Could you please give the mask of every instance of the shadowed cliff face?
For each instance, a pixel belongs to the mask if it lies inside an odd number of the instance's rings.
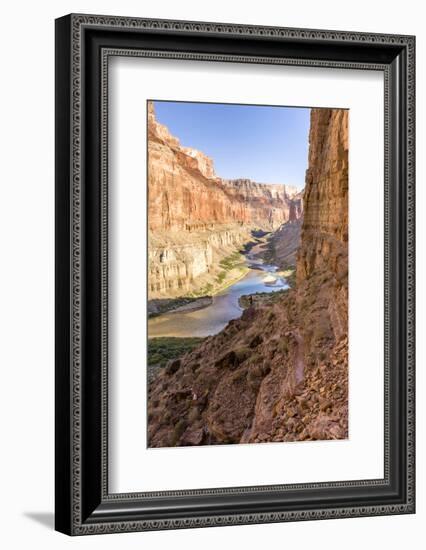
[[[297,287],[273,303],[260,304],[246,309],[241,318],[230,322],[222,332],[205,340],[200,346],[180,359],[173,361],[159,374],[150,387],[148,407],[149,446],[162,446],[332,439],[348,438],[348,329],[347,314],[348,280],[347,262],[348,252],[348,112],[342,110],[312,109],[311,116],[309,167],[307,172],[301,242],[297,258]]]
[[[296,195],[296,188],[284,185],[268,185],[245,180],[224,180],[215,174],[212,160],[201,152],[181,145],[178,139],[170,134],[167,127],[157,122],[154,111],[153,102],[148,103],[148,214],[149,236],[149,298],[184,295],[192,291],[197,291],[211,282],[216,274],[214,266],[243,243],[249,241],[251,229],[273,230],[289,220],[300,218],[300,199],[292,200]]]

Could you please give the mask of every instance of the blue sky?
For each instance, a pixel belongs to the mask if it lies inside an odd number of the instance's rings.
[[[226,179],[245,178],[264,183],[282,183],[303,188],[307,164],[309,120],[310,108],[255,106],[180,102],[154,101],[157,120],[167,126],[172,134],[179,138],[181,145],[198,149],[213,158],[217,175]]]

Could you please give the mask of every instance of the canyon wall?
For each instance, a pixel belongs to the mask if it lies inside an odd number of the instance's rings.
[[[267,260],[282,269],[293,268],[296,263],[296,256],[300,245],[301,229],[303,218],[303,192],[300,192],[292,197],[292,202],[290,206],[289,217],[289,221],[285,223],[272,233],[268,240],[268,253]]]
[[[300,217],[299,200],[296,196],[298,191],[291,186],[256,183],[246,179],[226,180],[216,176],[212,159],[201,152],[181,145],[178,139],[169,132],[168,128],[156,120],[153,102],[148,102],[148,227],[149,299],[183,295],[189,292],[196,292],[215,280],[219,261],[249,239],[251,229],[274,230],[289,220]]]
[[[348,438],[348,321],[347,317],[348,281],[348,112],[343,110],[313,109],[311,113],[309,160],[303,205],[304,213],[300,246],[297,258],[297,286],[275,301],[248,307],[240,318],[230,322],[221,333],[206,339],[198,348],[167,365],[150,386],[148,402],[148,423],[149,445],[155,447],[165,446],[331,439]]]
[[[220,270],[219,260],[231,254],[239,247],[251,238],[248,229],[237,225],[222,225],[218,227],[212,226],[196,231],[192,231],[189,237],[186,233],[169,234],[169,238],[158,239],[158,235],[152,235],[149,242],[148,261],[148,281],[149,299],[165,297],[174,297],[193,294],[211,288],[214,279]]]

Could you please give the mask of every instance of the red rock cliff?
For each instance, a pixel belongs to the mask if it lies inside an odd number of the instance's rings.
[[[153,103],[149,101],[148,108],[148,215],[149,237],[149,298],[181,295],[197,290],[210,283],[209,272],[219,261],[249,239],[250,229],[274,230],[290,219],[300,216],[297,204],[292,202],[297,190],[290,186],[261,184],[247,180],[224,180],[215,174],[212,160],[201,152],[181,145],[178,139],[171,135],[167,127],[156,120]]]
[[[260,184],[246,179],[232,180],[224,180],[215,174],[212,160],[201,152],[194,149],[181,146],[179,140],[170,134],[167,128],[156,120],[152,102],[150,102],[148,117],[148,214],[149,229],[153,231],[189,231],[214,224],[245,224],[263,229],[275,229],[288,220],[293,196],[296,192],[292,186]]]
[[[222,332],[205,340],[200,347],[168,365],[153,382],[149,391],[149,446],[162,446],[348,438],[348,344],[347,307],[348,285],[347,256],[348,230],[348,112],[343,110],[313,109],[311,113],[309,168],[307,172],[302,235],[297,264],[297,287],[275,302],[263,304],[246,309],[241,318],[230,322]]]

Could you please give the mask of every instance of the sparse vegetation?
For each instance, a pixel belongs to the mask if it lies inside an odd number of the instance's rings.
[[[213,284],[209,283],[197,291],[192,292],[187,296],[191,298],[191,299],[195,299],[200,297],[209,296],[213,294],[214,287]]]
[[[208,285],[210,288],[203,289],[204,293],[199,296],[194,295],[176,298],[162,299],[156,299],[148,301],[148,318],[153,318],[168,312],[173,311],[183,306],[190,304],[196,305],[198,298],[202,296],[202,297],[207,299],[211,298],[209,291],[211,292],[212,288],[212,285]]]
[[[222,259],[219,263],[220,270],[217,274],[213,283],[209,283],[200,289],[189,294],[188,298],[193,299],[206,296],[207,295],[214,295],[236,282],[248,272],[248,268],[245,263],[244,257],[240,251],[236,249],[236,251]]]
[[[148,339],[148,365],[154,365],[157,367],[165,367],[167,363],[171,360],[177,359],[186,353],[191,351],[200,344],[205,338],[193,337],[182,338],[174,337],[160,337],[156,338]]]
[[[216,279],[219,284],[221,284],[224,280],[226,277],[226,271],[220,271]]]
[[[222,260],[221,260],[219,264],[222,269],[226,270],[230,270],[236,267],[244,262],[244,258],[240,252],[238,251],[237,251],[232,254],[226,257]]]

